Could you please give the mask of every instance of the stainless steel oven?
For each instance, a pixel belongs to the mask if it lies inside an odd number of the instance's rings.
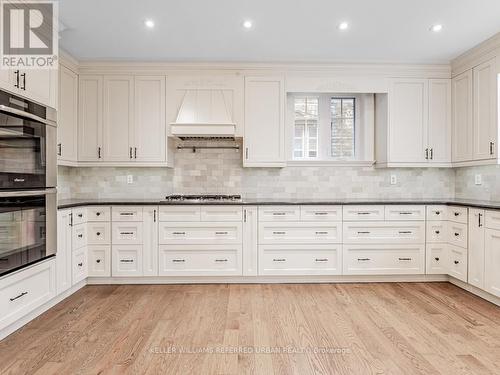
[[[56,189],[41,190],[0,192],[0,276],[7,274],[55,255],[57,246],[56,239],[57,208],[56,199]]]
[[[43,106],[0,90],[0,189],[40,189],[56,186],[57,174],[56,135],[56,111],[52,108]]]

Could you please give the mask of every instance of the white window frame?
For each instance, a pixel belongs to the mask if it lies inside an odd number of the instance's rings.
[[[320,155],[320,146],[319,142],[320,136],[319,132],[320,130],[320,113],[319,115],[320,97],[317,95],[297,95],[293,97],[292,103],[293,111],[293,124],[292,131],[293,135],[292,140],[292,160],[315,160],[319,159]],[[294,153],[295,151],[295,138],[296,140],[295,131],[296,122],[295,105],[295,99],[318,99],[318,117],[316,121],[316,156],[314,157],[309,156],[310,147],[309,138],[309,128],[307,119],[304,119],[304,133],[302,139],[302,149],[303,157],[295,157]]]

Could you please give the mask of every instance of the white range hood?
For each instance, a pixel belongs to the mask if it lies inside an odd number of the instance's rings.
[[[191,89],[186,91],[175,122],[171,123],[171,135],[181,139],[199,138],[210,139],[234,139],[236,126],[232,118],[232,90],[204,89]]]

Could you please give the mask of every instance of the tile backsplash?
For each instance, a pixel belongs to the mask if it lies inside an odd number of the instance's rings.
[[[491,165],[489,166],[468,167],[458,168],[455,170],[456,180],[456,198],[467,199],[474,199],[485,200],[500,201],[500,165]],[[481,185],[475,185],[475,176],[480,173],[482,181]]]
[[[86,168],[59,167],[59,199],[74,198],[78,199],[93,198],[143,198],[160,199],[169,194],[242,194],[244,198],[314,198],[318,199],[339,198],[452,198],[455,194],[455,172],[451,169],[416,168],[408,169],[376,169],[372,167],[332,167],[328,166],[316,167],[292,166],[284,168],[243,168],[241,152],[229,149],[201,149],[194,153],[187,149],[175,152],[175,168]],[[390,185],[390,175],[397,175],[397,185]],[[133,175],[133,183],[127,183],[127,175]]]

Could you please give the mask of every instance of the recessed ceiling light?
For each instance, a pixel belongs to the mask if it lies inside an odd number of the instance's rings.
[[[243,27],[246,29],[251,29],[253,26],[253,22],[250,20],[245,20],[243,23]]]
[[[338,29],[344,31],[342,30],[346,30],[350,27],[349,26],[348,22],[342,22],[338,25]]]
[[[434,32],[440,32],[443,28],[444,27],[440,24],[436,24],[431,26],[430,30]]]
[[[155,24],[155,22],[151,19],[147,19],[144,21],[144,25],[148,28],[154,28]]]

